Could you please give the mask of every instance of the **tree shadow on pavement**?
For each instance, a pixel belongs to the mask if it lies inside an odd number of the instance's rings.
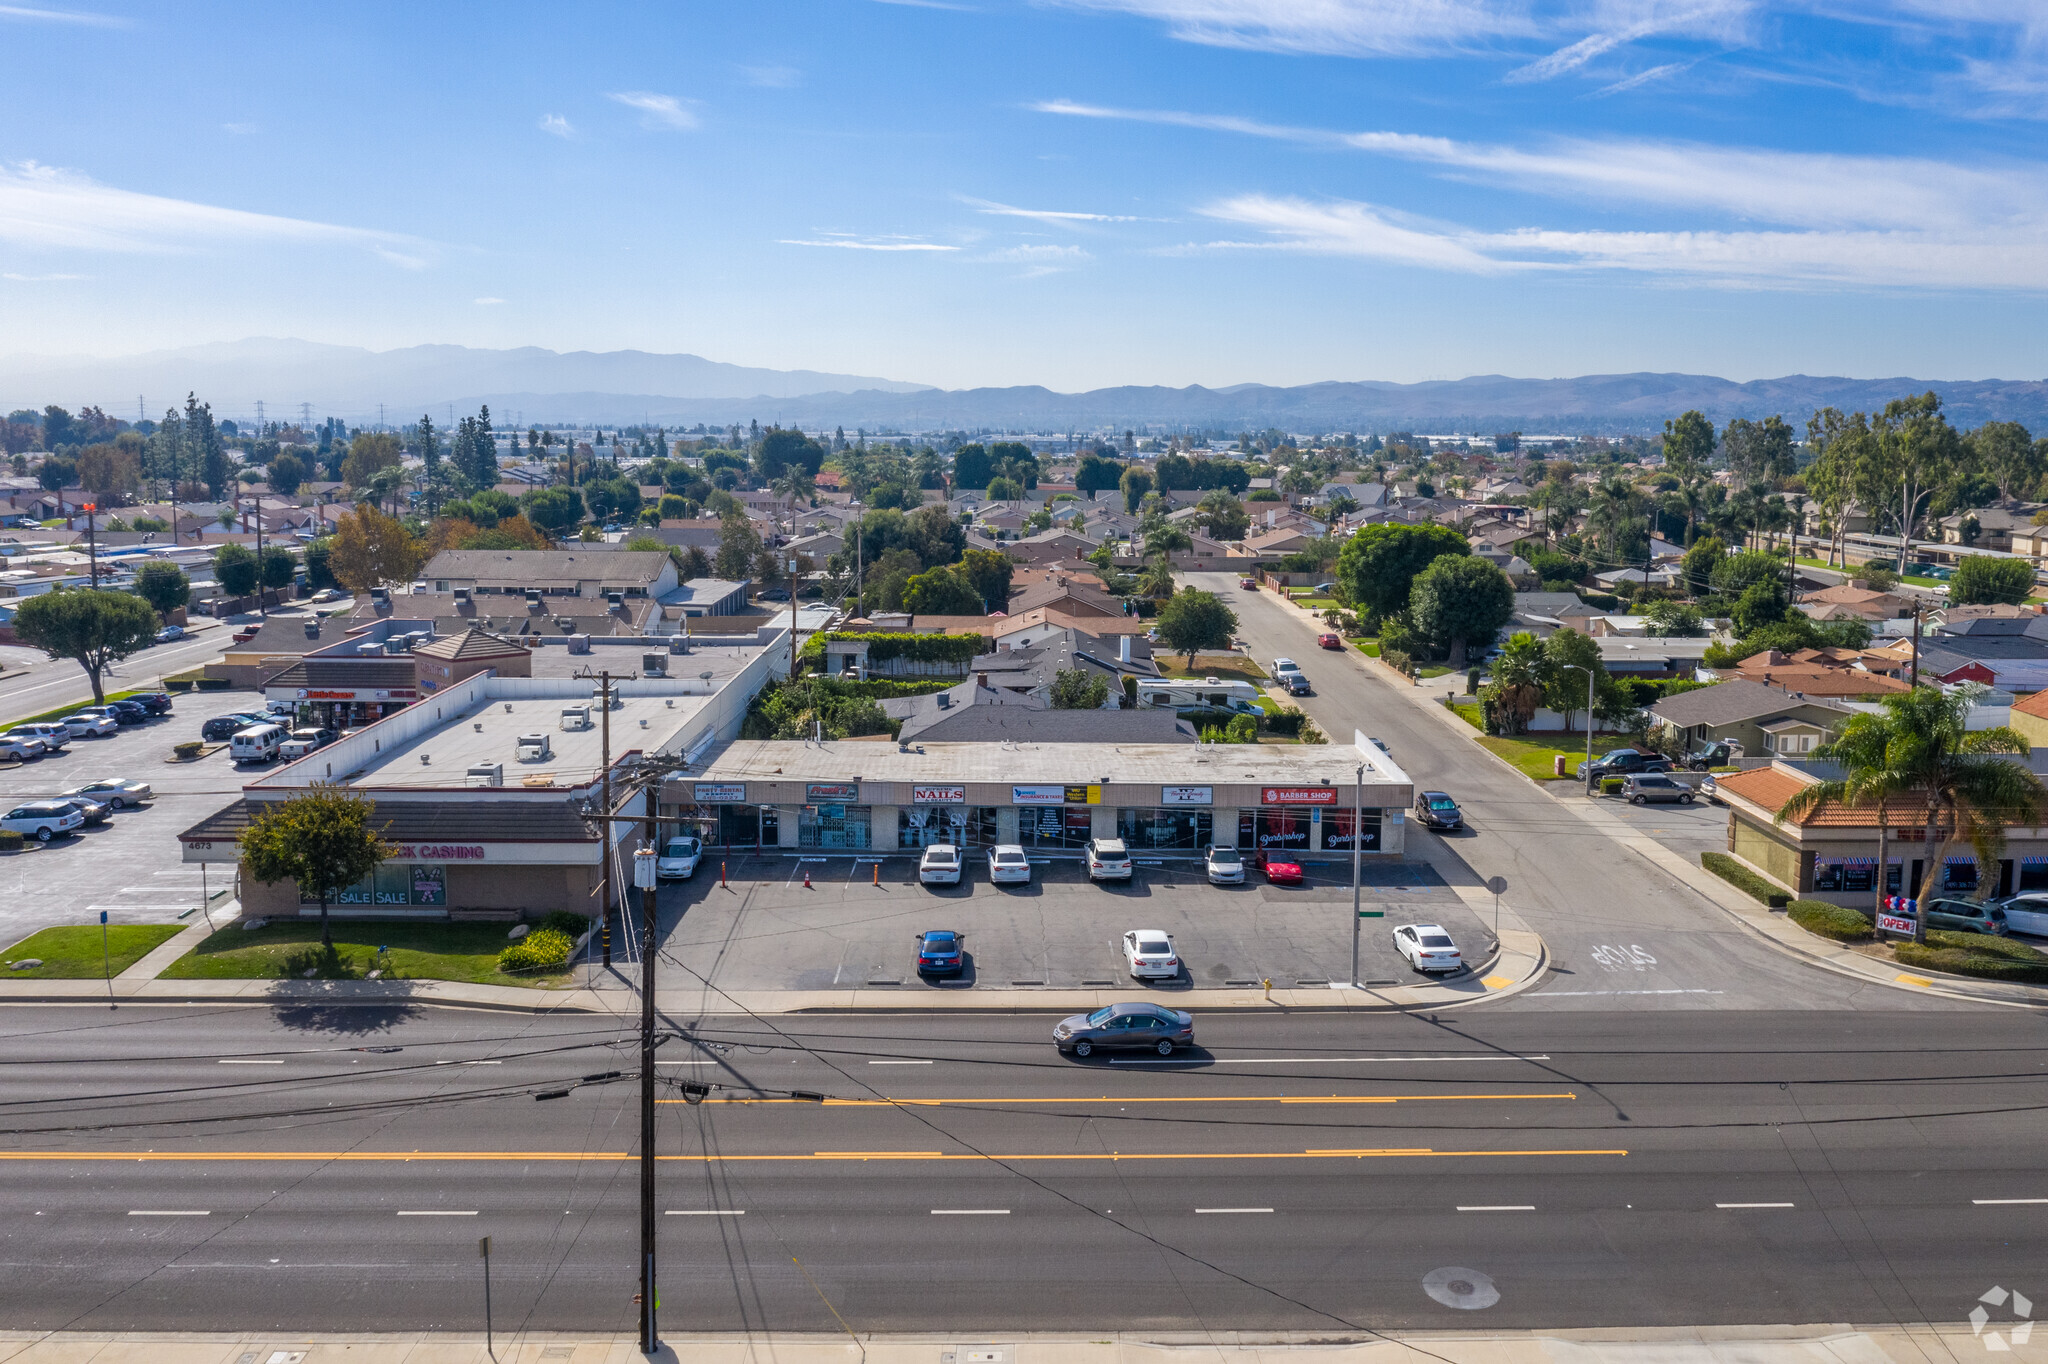
[[[305,981],[280,984],[273,992],[273,1018],[279,1026],[292,1030],[350,1036],[374,1036],[424,1016],[424,1005],[409,997],[407,982],[392,981],[375,997],[364,997],[333,987],[338,983]]]

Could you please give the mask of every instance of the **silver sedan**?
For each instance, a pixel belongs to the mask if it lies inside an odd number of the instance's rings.
[[[89,782],[59,793],[66,797],[83,797],[106,805],[116,811],[143,804],[153,799],[153,790],[149,783],[119,778],[109,778]]]

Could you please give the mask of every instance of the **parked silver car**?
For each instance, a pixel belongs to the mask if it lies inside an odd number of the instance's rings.
[[[1662,774],[1650,773],[1630,774],[1623,779],[1622,796],[1632,804],[1663,803],[1692,804],[1695,793],[1691,787]]]
[[[1239,851],[1233,847],[1214,846],[1208,850],[1206,861],[1207,880],[1213,885],[1242,884],[1245,880],[1245,862]]]

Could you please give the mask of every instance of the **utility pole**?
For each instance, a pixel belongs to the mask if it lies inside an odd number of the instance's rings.
[[[1918,683],[1922,618],[1926,608],[1924,602],[1916,602],[1913,615],[1914,628],[1913,632],[1910,686],[1917,689]]]
[[[1362,864],[1362,798],[1365,764],[1362,760],[1357,766],[1352,831],[1353,853],[1352,863],[1353,893],[1351,932],[1352,959],[1350,980],[1354,988],[1360,987],[1360,944]]]
[[[98,586],[97,573],[96,543],[94,526],[96,503],[87,503],[83,506],[88,518],[89,578],[90,586],[96,590]]]

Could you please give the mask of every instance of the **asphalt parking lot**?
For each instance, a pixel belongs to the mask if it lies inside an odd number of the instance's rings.
[[[199,911],[203,884],[216,911],[228,902],[232,874],[203,878],[200,866],[182,864],[177,834],[240,793],[241,779],[223,748],[194,763],[169,762],[174,743],[198,738],[205,718],[261,703],[254,692],[179,694],[170,714],[97,739],[74,739],[64,752],[18,764],[0,765],[0,799],[12,805],[106,776],[150,782],[156,798],[143,808],[117,812],[104,824],[43,846],[31,843],[22,852],[0,856],[0,941],[10,944],[43,927],[92,923],[104,909],[113,923],[171,922]]]
[[[1030,885],[989,885],[984,855],[975,851],[958,888],[918,885],[914,856],[891,856],[878,864],[841,858],[749,857],[732,862],[723,888],[716,859],[709,859],[694,879],[661,893],[668,950],[692,969],[728,990],[1049,988],[1129,986],[1161,997],[1206,988],[1315,985],[1347,979],[1350,971],[1351,894],[1349,861],[1306,862],[1307,882],[1300,888],[1267,886],[1256,873],[1245,886],[1209,886],[1199,861],[1137,867],[1132,883],[1089,884],[1078,861],[1038,862]],[[1361,904],[1386,916],[1361,922],[1361,975],[1368,984],[1418,981],[1391,944],[1391,928],[1404,922],[1435,922],[1447,928],[1474,965],[1490,957],[1491,934],[1430,867],[1376,867]],[[1130,978],[1118,944],[1125,931],[1166,930],[1184,964],[1179,979],[1137,983]],[[958,978],[921,981],[915,970],[915,939],[930,928],[964,933],[968,967]]]

